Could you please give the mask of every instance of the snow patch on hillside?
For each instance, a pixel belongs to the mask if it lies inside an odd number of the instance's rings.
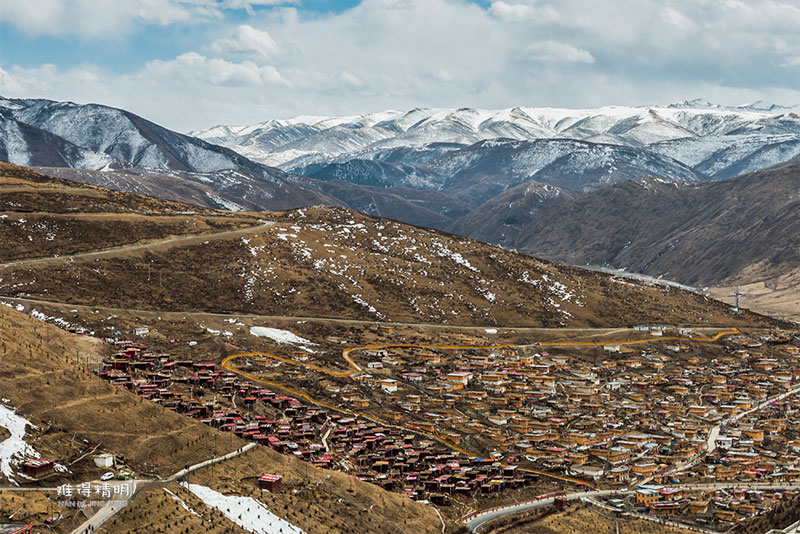
[[[303,530],[274,514],[261,502],[250,497],[236,496],[227,496],[203,485],[182,483],[182,485],[203,501],[207,506],[218,509],[230,520],[242,528],[254,534],[304,534]]]
[[[13,468],[21,461],[26,458],[39,458],[39,453],[30,445],[23,440],[26,434],[27,426],[36,427],[24,418],[20,416],[13,410],[4,405],[0,405],[0,426],[7,429],[11,435],[7,439],[0,443],[0,470],[5,477],[11,482],[18,485],[14,478],[14,472]]]
[[[190,507],[179,497],[167,488],[163,488],[166,493],[170,495],[173,499],[179,503],[183,509],[198,517],[202,517],[202,515],[197,512]]]
[[[274,328],[264,327],[254,327],[249,328],[252,335],[271,339],[279,343],[283,343],[302,346],[314,346],[315,344],[309,340],[296,335],[289,331]]]

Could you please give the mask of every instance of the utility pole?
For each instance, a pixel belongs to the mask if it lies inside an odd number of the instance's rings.
[[[729,296],[735,297],[735,305],[732,311],[735,313],[739,313],[740,309],[740,298],[748,293],[740,291],[740,286],[737,285],[737,288],[735,292],[729,294]]]

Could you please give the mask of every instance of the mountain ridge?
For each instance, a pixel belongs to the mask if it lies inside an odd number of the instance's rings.
[[[485,139],[508,138],[522,140],[563,138],[637,146],[644,146],[668,140],[761,132],[778,127],[777,123],[790,121],[794,135],[800,132],[797,114],[800,108],[758,103],[741,106],[722,106],[692,101],[672,105],[635,107],[615,106],[587,109],[515,107],[500,110],[416,108],[408,111],[389,111],[342,117],[301,116],[288,119],[267,121],[249,126],[218,126],[205,130],[196,130],[191,134],[238,150],[257,160],[287,169],[349,155],[356,151],[377,150],[398,146],[422,146],[434,142],[454,142],[468,145]],[[282,145],[275,142],[281,132],[291,132]],[[325,131],[339,141],[326,144]]]
[[[449,229],[488,242],[567,264],[605,266],[667,279],[697,287],[748,285],[758,292],[760,309],[795,318],[800,307],[800,252],[795,242],[800,230],[800,160],[795,159],[766,169],[727,180],[707,181],[685,181],[652,177],[626,181],[580,196],[561,195],[554,200],[528,196],[523,185],[491,200],[454,223]],[[783,304],[778,309],[769,306],[768,295],[771,290]]]

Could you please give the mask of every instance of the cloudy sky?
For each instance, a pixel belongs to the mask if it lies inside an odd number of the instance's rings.
[[[723,104],[739,104],[761,99],[788,105],[800,104],[800,0],[168,0],[0,0],[0,95],[102,103],[127,109],[181,132],[218,124],[244,124],[297,115],[337,115],[419,107],[482,107],[543,106],[578,107],[657,104],[700,98]]]

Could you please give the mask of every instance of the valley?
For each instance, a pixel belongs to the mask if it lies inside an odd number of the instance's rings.
[[[800,534],[800,31],[800,0],[594,2],[590,0],[52,0],[32,2],[0,0],[0,534]]]
[[[0,386],[7,407],[28,422],[22,437],[31,449],[11,458],[0,496],[38,494],[19,518],[63,533],[91,525],[99,532],[133,532],[142,526],[174,533],[206,523],[213,532],[257,531],[257,525],[307,532],[347,532],[392,520],[396,532],[454,532],[477,527],[507,504],[578,503],[585,497],[625,511],[621,524],[653,523],[667,509],[675,524],[725,530],[774,509],[777,495],[792,491],[796,462],[794,425],[798,333],[791,324],[749,312],[732,315],[725,304],[677,288],[545,262],[448,234],[334,208],[317,207],[274,213],[223,212],[72,183],[6,164],[0,188],[5,261],[0,267],[0,309],[3,322]],[[109,468],[130,486],[124,507],[98,479]],[[724,480],[760,488],[758,502],[709,487]],[[715,504],[687,516],[691,505],[713,498]],[[95,465],[100,458],[111,458],[110,467]]]

